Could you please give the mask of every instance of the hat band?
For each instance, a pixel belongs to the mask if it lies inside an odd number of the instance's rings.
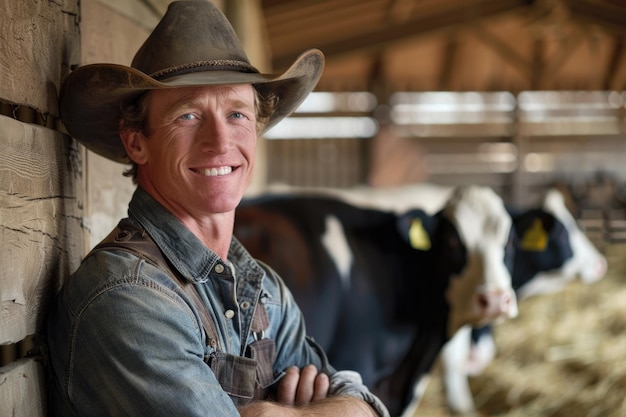
[[[254,67],[246,62],[234,60],[214,60],[210,61],[200,61],[190,64],[188,64],[172,67],[150,74],[151,77],[157,80],[161,80],[171,76],[204,71],[232,71],[250,73],[258,73],[259,71]]]

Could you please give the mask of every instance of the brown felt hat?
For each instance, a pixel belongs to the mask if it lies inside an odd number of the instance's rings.
[[[264,96],[275,96],[278,100],[277,106],[261,133],[265,132],[296,109],[317,84],[324,66],[324,57],[320,50],[313,49],[303,52],[283,74],[262,74],[251,65],[230,23],[219,9],[208,1],[173,1],[157,26],[136,54],[130,67],[113,64],[92,64],[77,68],[67,76],[61,88],[59,100],[60,116],[69,133],[90,150],[109,159],[119,162],[129,162],[119,136],[120,106],[121,101],[131,99],[148,90],[192,86],[250,83]]]

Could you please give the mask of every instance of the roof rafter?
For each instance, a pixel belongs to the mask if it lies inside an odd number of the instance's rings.
[[[389,26],[376,30],[357,34],[350,38],[338,39],[318,45],[329,60],[349,54],[371,50],[377,50],[383,48],[389,44],[430,32],[471,23],[486,17],[491,17],[495,15],[518,10],[522,8],[527,8],[533,4],[534,0],[468,0],[429,14],[422,14],[414,16],[399,24]],[[281,51],[273,57],[274,68],[284,68],[295,60],[301,50],[296,51]]]

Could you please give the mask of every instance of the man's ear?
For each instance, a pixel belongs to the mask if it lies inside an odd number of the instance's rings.
[[[122,129],[120,132],[120,139],[123,144],[127,154],[130,159],[137,164],[141,165],[147,162],[147,149],[145,145],[146,138],[141,131],[129,129]]]

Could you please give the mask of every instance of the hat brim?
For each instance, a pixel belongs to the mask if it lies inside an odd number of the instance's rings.
[[[279,75],[228,71],[211,71],[193,72],[175,76],[159,81],[142,72],[127,66],[111,64],[93,64],[78,68],[68,75],[63,84],[59,98],[59,109],[61,118],[69,134],[90,150],[104,157],[120,163],[130,163],[119,136],[120,103],[149,90],[200,86],[250,83],[263,95],[271,94],[278,98],[276,108],[260,133],[263,134],[294,111],[315,87],[323,71],[324,59],[323,53],[315,48],[302,53],[285,72]]]

